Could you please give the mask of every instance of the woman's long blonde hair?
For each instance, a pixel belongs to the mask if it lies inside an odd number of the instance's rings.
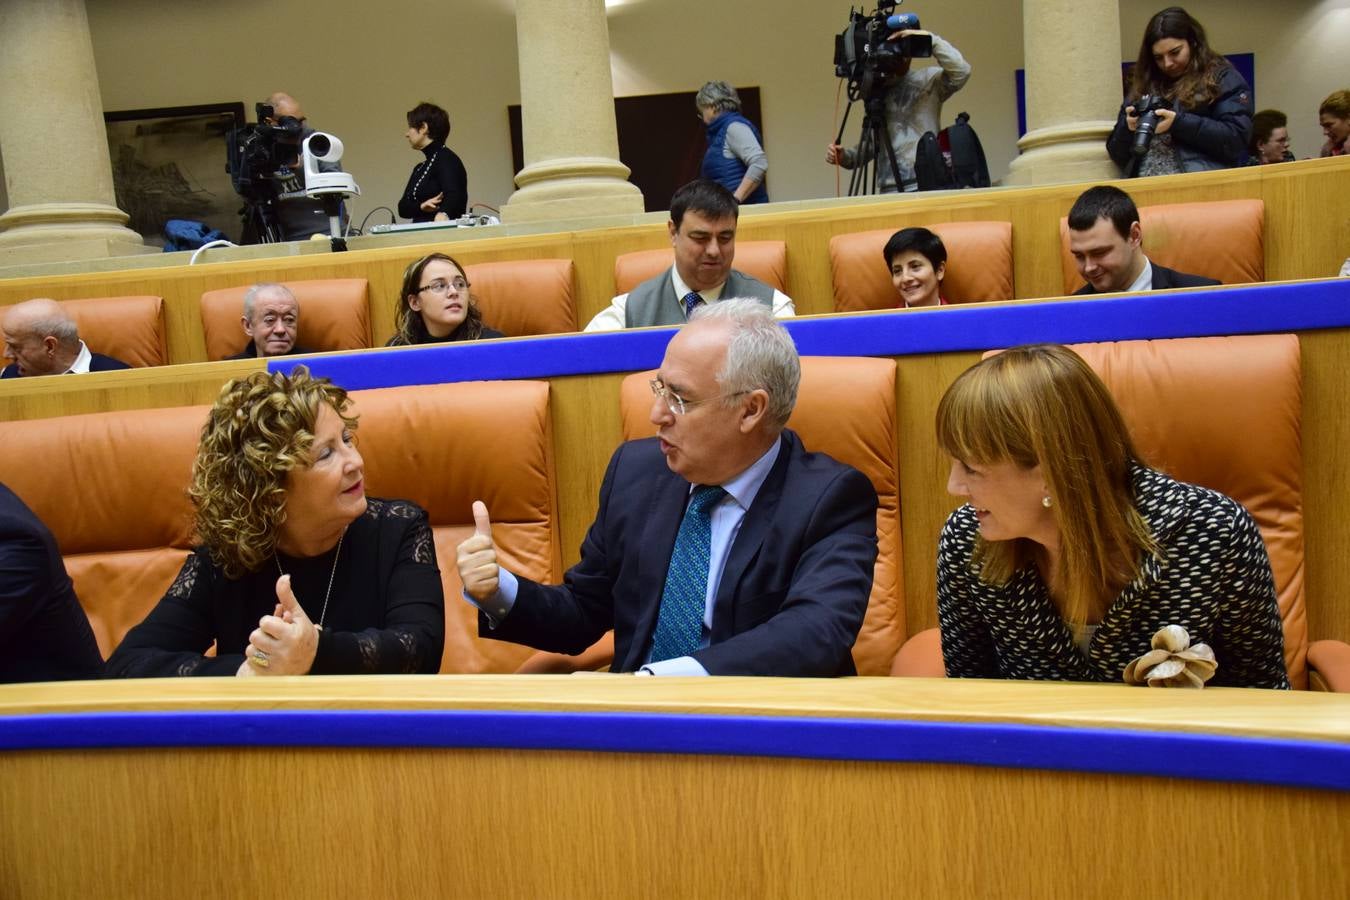
[[[196,531],[216,564],[232,579],[257,570],[275,550],[279,526],[285,521],[288,472],[310,465],[309,454],[321,405],[330,405],[349,429],[356,429],[356,418],[345,414],[350,402],[346,391],[324,378],[313,378],[306,367],[299,364],[290,374],[258,372],[226,383],[208,416],[194,464],[189,494],[196,511]]]
[[[1009,461],[1027,470],[1039,465],[1049,490],[1061,548],[1056,579],[1065,591],[1060,611],[1067,622],[1080,625],[1101,616],[1115,591],[1137,575],[1143,554],[1154,552],[1157,544],[1133,501],[1129,470],[1137,455],[1122,417],[1104,383],[1078,355],[1060,344],[1017,347],[983,360],[958,377],[941,399],[936,417],[937,441],[946,453],[965,464],[986,465]],[[1016,570],[1034,561],[1035,544],[1022,538],[1008,541],[977,541],[974,559],[982,581],[1005,585]]]

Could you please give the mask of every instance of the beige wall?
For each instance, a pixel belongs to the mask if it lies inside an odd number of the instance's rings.
[[[403,141],[403,112],[424,97],[449,108],[455,125],[449,144],[466,160],[472,200],[499,206],[513,190],[505,106],[519,101],[514,22],[511,0],[463,0],[454,4],[425,0],[335,0],[317,7],[288,1],[168,5],[141,0],[87,0],[105,109],[109,110],[233,101],[252,103],[279,88],[298,95],[314,125],[340,135],[347,147],[347,165],[365,192],[352,206],[358,220],[378,205],[394,206],[417,156]],[[834,171],[820,160],[836,128],[836,88],[831,66],[833,36],[845,23],[849,3],[817,0],[744,0],[735,4],[698,0],[628,0],[611,8],[610,29],[616,94],[625,95],[691,90],[712,77],[761,87],[774,198],[787,200],[835,195]],[[1343,48],[1350,43],[1350,11],[1341,0],[1291,0],[1278,6],[1251,1],[1193,0],[1187,7],[1209,27],[1212,43],[1224,52],[1257,52],[1257,106],[1276,106],[1290,114],[1294,153],[1313,156],[1321,145],[1315,107],[1328,92],[1344,85]],[[1017,151],[1013,71],[1022,65],[1021,5],[990,0],[948,4],[919,1],[906,6],[962,51],[975,68],[971,82],[946,105],[944,123],[966,109],[985,145],[992,176],[1000,178]],[[1122,58],[1135,56],[1143,26],[1162,0],[1121,0]],[[846,140],[855,140],[859,115],[854,110]]]

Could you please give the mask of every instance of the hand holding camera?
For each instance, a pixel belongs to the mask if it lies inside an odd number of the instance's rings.
[[[1133,105],[1125,107],[1126,125],[1136,135],[1130,150],[1134,156],[1141,157],[1145,155],[1155,134],[1164,134],[1170,129],[1176,117],[1176,112],[1172,109],[1168,100],[1160,95],[1142,95]]]

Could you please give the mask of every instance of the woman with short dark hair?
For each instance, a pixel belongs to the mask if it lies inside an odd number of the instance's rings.
[[[449,117],[445,110],[429,102],[421,102],[406,114],[408,128],[405,136],[413,150],[420,150],[426,158],[414,168],[398,206],[398,214],[417,223],[456,218],[464,215],[468,207],[467,174],[461,159],[445,145],[451,128]]]
[[[1147,24],[1133,72],[1131,90],[1106,145],[1109,153],[1128,175],[1148,176],[1229,168],[1240,165],[1247,151],[1252,127],[1252,92],[1246,81],[1226,59],[1209,47],[1203,26],[1181,7],[1170,7],[1155,14]],[[1145,96],[1149,98],[1158,118],[1153,136],[1142,156],[1133,151]]]
[[[920,227],[911,227],[899,231],[892,235],[882,250],[892,282],[900,298],[902,308],[936,307],[948,303],[940,294],[941,285],[946,273],[947,251],[940,237],[928,229]]]
[[[202,543],[188,556],[172,586],[147,617],[128,633],[107,663],[106,674],[120,677],[414,673],[437,673],[444,642],[444,600],[432,534],[424,511],[410,501],[367,498],[362,457],[354,442],[356,418],[348,414],[348,393],[298,365],[291,374],[258,372],[227,383],[209,414],[193,468],[190,496],[196,511],[196,532]]]

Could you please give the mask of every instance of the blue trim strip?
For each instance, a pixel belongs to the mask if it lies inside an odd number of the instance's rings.
[[[987,349],[1039,342],[1063,343],[1302,331],[1350,326],[1350,278],[1323,281],[1251,286],[1198,292],[1157,292],[1046,303],[1029,301],[1000,306],[977,305],[784,321],[804,356],[892,356]],[[442,344],[410,350],[324,356],[304,361],[315,374],[329,377],[349,390],[479,380],[507,380],[636,371],[658,367],[674,328],[585,335],[548,336],[510,342]],[[299,363],[290,357],[268,361],[269,371],[288,371]]]
[[[633,713],[533,713],[458,711],[208,711],[181,713],[98,713],[0,717],[0,751],[114,748],[319,746],[339,747],[477,748],[748,756],[883,762],[922,762],[1153,776],[1350,791],[1350,744],[1198,734],[1015,725],[759,716],[722,716]]]

